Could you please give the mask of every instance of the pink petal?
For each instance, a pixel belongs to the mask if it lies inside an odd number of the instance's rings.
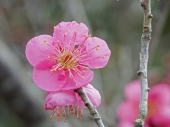
[[[52,110],[56,108],[56,107],[60,107],[73,105],[77,103],[77,100],[76,95],[73,91],[69,90],[67,91],[60,91],[52,92],[49,94],[47,96],[45,100],[45,109],[48,110]]]
[[[118,108],[117,112],[117,116],[120,121],[125,121],[134,122],[135,118],[136,119],[138,115],[138,107],[139,103],[135,103],[128,101],[124,101],[126,102],[121,103],[119,107]]]
[[[139,102],[140,98],[140,82],[137,80],[135,80],[126,85],[125,90],[125,95],[126,99],[130,101],[134,101]]]
[[[63,70],[50,72],[51,69],[54,64],[55,66],[55,62],[53,62],[50,60],[46,60],[44,61],[43,61],[36,65],[33,71],[33,78],[36,85],[44,90],[49,91],[53,91],[61,89],[61,87],[65,84],[67,77],[65,76],[65,72]]]
[[[162,127],[170,127],[166,125],[170,125],[170,106],[169,105],[167,106],[160,109],[162,110],[158,111],[155,111],[159,113],[155,114],[152,118],[146,120],[146,124],[150,124],[148,123],[152,122],[152,124],[156,126],[160,125]]]
[[[44,41],[49,42],[47,43],[51,43],[55,40],[52,39],[54,38],[48,35],[42,35],[35,37],[30,40],[27,44],[26,47],[26,52],[25,50],[26,56],[31,65],[35,66],[37,64],[41,61],[48,59],[48,56],[53,54],[53,53],[48,47],[45,43]]]
[[[149,100],[153,102],[158,105],[160,105],[161,108],[162,106],[170,104],[170,86],[166,84],[157,84],[159,85],[155,85],[151,87],[151,89],[149,93]]]
[[[54,110],[56,107],[56,105],[52,105],[48,103],[45,103],[44,106],[45,110]]]
[[[71,22],[62,22],[58,24],[54,30],[53,36],[57,41],[58,39],[61,45],[62,43],[62,46],[65,46],[69,44],[71,39],[72,43],[77,44],[78,44],[84,41],[86,37],[85,35],[88,35],[88,29],[86,25],[82,23],[78,24],[77,22],[73,21]],[[74,38],[74,35],[76,35],[76,38]]]
[[[91,68],[103,68],[108,62],[111,52],[108,47],[106,42],[103,40],[99,38],[95,37],[91,37],[87,39],[84,44],[86,47],[86,54],[88,54],[87,56],[82,58],[80,61],[82,63],[86,65]]]
[[[62,88],[63,90],[74,89],[82,87],[86,85],[90,82],[91,82],[93,78],[94,72],[89,69],[84,72],[83,75],[79,72],[83,72],[84,68],[80,67],[78,67],[78,70],[80,71],[70,70],[70,71],[73,76],[72,78],[69,78],[70,76],[69,72],[66,72],[66,76],[68,77],[67,82],[65,84]]]
[[[97,92],[99,91],[95,89],[92,85],[89,84],[83,87],[83,88],[85,92],[89,98],[91,102],[93,105],[94,106],[97,108],[101,103],[101,97],[99,92]]]
[[[133,122],[125,121],[120,121],[119,125],[117,126],[120,127],[134,127]]]

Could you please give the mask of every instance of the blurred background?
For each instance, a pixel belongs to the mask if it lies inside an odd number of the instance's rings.
[[[83,109],[83,120],[77,120],[70,117],[66,122],[54,120],[51,123],[49,117],[52,112],[48,112],[44,110],[44,100],[46,93],[35,85],[32,78],[32,71],[33,67],[27,62],[25,55],[25,46],[30,39],[41,34],[48,34],[52,35],[54,26],[63,21],[72,21],[83,22],[89,27],[91,35],[104,39],[107,43],[112,52],[110,60],[107,66],[103,69],[95,70],[95,76],[92,85],[99,90],[102,97],[102,103],[98,110],[106,127],[116,127],[118,122],[117,121],[116,114],[117,108],[124,98],[124,86],[132,80],[137,78],[137,72],[139,68],[139,58],[143,20],[143,10],[140,5],[140,0],[120,0],[119,2],[115,0],[0,0],[0,127],[88,127],[96,127],[96,125],[89,113],[87,109]],[[166,80],[170,85],[170,80],[167,76],[170,70],[170,0],[152,0],[152,12],[154,17],[152,23],[153,29],[149,52],[150,52],[149,58],[148,73],[149,85],[152,85],[166,79]]]

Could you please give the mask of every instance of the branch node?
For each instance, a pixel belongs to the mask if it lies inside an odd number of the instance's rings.
[[[137,73],[138,77],[139,76],[143,75],[144,72],[141,70],[140,69]]]
[[[152,18],[151,19],[154,17],[152,16],[154,15],[150,14],[149,13],[148,18]]]
[[[135,125],[135,127],[143,127],[144,122],[143,124],[143,120],[139,119],[136,119],[134,123]]]
[[[94,120],[100,120],[102,118],[100,117],[95,117]]]
[[[148,32],[149,31],[149,27],[148,26],[144,26],[143,29],[144,32]]]
[[[95,110],[90,113],[91,115],[95,115],[97,112]]]
[[[84,104],[87,108],[88,105],[88,102],[84,102]]]
[[[142,1],[141,4],[141,5],[145,11],[146,8],[146,5],[144,1]]]

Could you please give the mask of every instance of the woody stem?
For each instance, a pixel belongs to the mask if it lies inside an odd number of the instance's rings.
[[[139,113],[138,117],[135,121],[134,123],[134,127],[144,127],[144,121],[147,115],[148,99],[148,93],[149,91],[147,77],[147,71],[148,57],[149,59],[148,53],[149,45],[151,38],[151,31],[152,33],[151,24],[151,20],[153,16],[152,17],[151,10],[151,0],[141,0],[141,5],[144,11],[143,31],[143,33],[141,39],[141,45],[140,62],[140,70],[138,71],[138,75],[140,79],[141,89],[141,95],[139,107]]]

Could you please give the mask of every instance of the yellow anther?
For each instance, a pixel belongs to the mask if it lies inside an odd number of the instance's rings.
[[[50,72],[54,71],[52,70],[51,68]]]
[[[83,35],[86,37],[86,34]]]
[[[84,79],[84,76],[82,76],[82,79]]]
[[[44,39],[44,43],[47,43],[47,41],[48,40]]]
[[[99,48],[96,48],[96,50],[99,50]]]
[[[102,56],[103,60],[105,57],[106,56]]]
[[[91,37],[90,33],[88,36]]]
[[[97,46],[98,47],[100,47],[99,43]]]
[[[90,68],[86,67],[86,71],[87,70]]]
[[[97,66],[94,68],[99,69],[99,67]]]
[[[56,29],[56,26],[54,26],[54,29]]]

